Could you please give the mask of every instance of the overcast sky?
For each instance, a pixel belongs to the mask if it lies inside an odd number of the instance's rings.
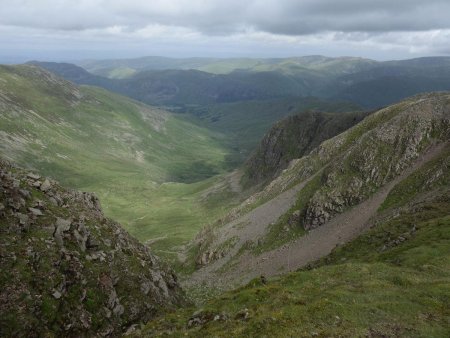
[[[0,62],[20,62],[31,59],[52,60],[74,60],[88,58],[111,58],[156,55],[177,57],[200,56],[231,57],[278,57],[320,54],[330,56],[352,55],[379,59],[398,59],[434,55],[450,55],[450,0],[236,0],[12,0],[0,0]]]

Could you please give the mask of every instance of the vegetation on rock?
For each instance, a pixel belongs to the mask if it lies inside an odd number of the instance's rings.
[[[130,236],[118,223],[104,217],[99,201],[95,195],[64,189],[56,182],[33,173],[16,168],[1,159],[0,164],[0,264],[2,271],[0,282],[1,295],[0,314],[1,336],[87,336],[91,335],[108,336],[118,336],[133,325],[150,319],[164,308],[177,306],[186,303],[174,272],[153,255],[149,249]]]

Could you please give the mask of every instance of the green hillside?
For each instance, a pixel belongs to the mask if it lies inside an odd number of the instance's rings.
[[[218,180],[213,178],[200,182],[228,169],[227,157],[229,152],[222,144],[221,136],[157,108],[150,107],[99,88],[74,85],[34,66],[0,66],[0,153],[5,157],[27,168],[31,168],[57,179],[67,186],[97,193],[102,201],[106,214],[122,222],[130,232],[143,241],[157,237],[168,238],[175,243],[189,238],[199,227],[222,210],[210,204],[202,203],[202,191]]]
[[[198,255],[195,261],[196,270],[183,282],[199,305],[166,314],[148,323],[136,336],[199,337],[312,337],[445,337],[449,336],[450,261],[450,93],[434,93],[416,96],[371,114],[350,129],[322,143],[306,156],[296,160],[263,190],[249,198],[214,225],[203,230],[197,238]]]

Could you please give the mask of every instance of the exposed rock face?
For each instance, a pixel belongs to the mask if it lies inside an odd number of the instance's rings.
[[[184,302],[182,291],[173,272],[161,263],[147,248],[131,237],[117,223],[104,217],[98,199],[92,194],[63,189],[55,182],[13,167],[0,159],[0,265],[2,273],[0,279],[0,324],[2,336],[112,336],[118,336],[133,324],[149,320],[162,307],[175,306]]]
[[[308,203],[303,222],[304,228],[308,230],[321,225],[336,215],[368,198],[374,192],[408,168],[425,150],[434,144],[450,141],[450,99],[448,94],[430,94],[420,96],[379,111],[369,117],[354,129],[344,134],[342,138],[344,142],[333,145],[316,149],[313,154],[321,156],[325,159],[329,156],[334,157],[322,175],[321,180],[323,184],[314,194]],[[337,148],[340,152],[338,156],[334,155]],[[361,131],[365,132],[361,135],[357,135]]]
[[[274,125],[261,142],[259,147],[256,151],[249,159],[245,165],[245,173],[243,181],[247,186],[271,180],[277,176],[282,170],[286,168],[291,160],[305,156],[322,142],[346,130],[352,126],[360,122],[368,113],[357,112],[351,113],[335,113],[307,112],[297,115],[288,117]]]

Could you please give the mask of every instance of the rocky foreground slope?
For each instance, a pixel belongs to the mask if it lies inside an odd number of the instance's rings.
[[[157,259],[148,249],[133,238],[117,223],[104,217],[98,199],[92,194],[64,189],[54,181],[14,167],[0,159],[0,266],[2,272],[0,276],[0,335],[29,337],[48,336],[118,336],[138,322],[149,320],[162,309],[184,303],[184,297],[174,273]]]

